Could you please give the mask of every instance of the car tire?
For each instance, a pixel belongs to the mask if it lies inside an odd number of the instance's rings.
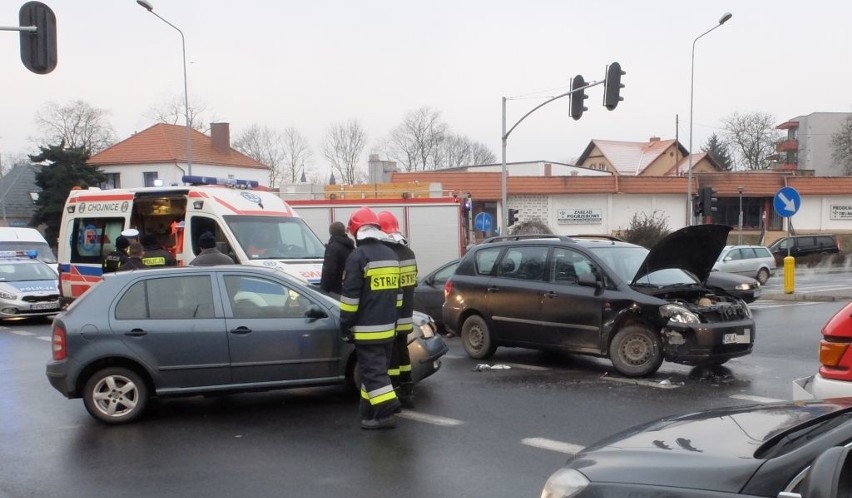
[[[143,413],[148,403],[148,388],[143,378],[135,372],[129,369],[120,367],[110,367],[98,371],[89,378],[84,387],[83,398],[85,407],[92,417],[104,423],[111,424],[129,423],[139,418]]]
[[[621,374],[628,377],[638,377],[650,375],[658,370],[663,360],[660,340],[657,334],[640,325],[628,325],[616,333],[610,344],[609,351],[610,359],[615,369]]]
[[[769,271],[765,268],[761,268],[758,272],[756,276],[756,280],[762,285],[766,283],[769,278]]]
[[[472,315],[465,320],[462,327],[461,336],[464,349],[471,358],[478,359],[486,359],[491,357],[496,350],[496,345],[494,342],[487,324],[483,318],[477,315]]]

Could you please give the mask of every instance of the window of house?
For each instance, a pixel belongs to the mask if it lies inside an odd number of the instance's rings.
[[[158,172],[154,171],[155,172],[143,172],[144,182],[144,187],[151,187],[155,186],[155,182],[158,178]]]
[[[106,180],[99,185],[103,189],[108,189],[121,188],[120,179],[120,173],[105,173]]]

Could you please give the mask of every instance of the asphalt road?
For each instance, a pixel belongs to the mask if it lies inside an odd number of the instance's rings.
[[[450,351],[440,372],[417,387],[416,410],[402,412],[395,430],[376,432],[360,431],[355,400],[339,390],[328,388],[161,401],[144,420],[126,426],[108,427],[89,417],[80,400],[67,400],[49,386],[43,370],[50,353],[49,324],[9,322],[0,331],[0,497],[96,497],[282,496],[537,497],[546,478],[572,453],[606,435],[661,416],[723,406],[791,399],[791,381],[816,371],[819,328],[845,301],[760,300],[753,305],[757,328],[755,352],[710,372],[667,363],[652,377],[639,380],[620,378],[605,360],[503,348],[487,363],[511,368],[477,371],[478,361],[467,358],[457,338],[449,338]]]

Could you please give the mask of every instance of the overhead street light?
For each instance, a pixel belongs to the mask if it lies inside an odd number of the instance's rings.
[[[695,38],[692,44],[691,69],[690,92],[689,138],[688,177],[687,206],[687,216],[689,216],[689,221],[688,225],[693,225],[692,187],[693,129],[693,114],[694,92],[694,72],[695,50],[696,43],[699,39],[718,28],[731,19],[732,14],[728,12],[721,17],[716,25]]]
[[[184,92],[185,100],[186,139],[187,159],[187,175],[192,175],[192,158],[191,129],[190,113],[188,101],[187,68],[186,60],[185,39],[183,32],[176,26],[156,13],[152,4],[146,0],[136,0],[139,5],[174,29],[180,34],[182,43],[183,67]]]

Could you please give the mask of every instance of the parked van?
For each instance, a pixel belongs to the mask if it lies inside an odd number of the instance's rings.
[[[136,228],[140,235],[156,235],[161,246],[171,251],[179,265],[188,265],[201,250],[198,246],[199,237],[206,232],[213,233],[220,251],[231,256],[238,263],[273,267],[310,283],[319,283],[325,246],[291,207],[274,193],[255,190],[257,182],[239,180],[184,176],[183,181],[190,185],[180,186],[102,190],[98,188],[71,191],[65,205],[59,236],[59,276],[61,293],[65,301],[78,297],[102,277],[102,263],[105,256],[115,249],[115,239],[127,228]]]
[[[796,260],[797,264],[812,264],[820,262],[829,255],[837,254],[841,253],[839,243],[835,235],[829,234],[814,234],[812,235],[797,235],[781,238],[772,243],[768,248],[773,255],[778,265],[783,265],[783,259],[787,256],[793,256]]]
[[[9,227],[0,227],[0,251],[30,251],[35,250],[37,254],[36,258],[50,265],[54,269],[57,262],[57,258],[44,237],[39,231],[33,228]]]

